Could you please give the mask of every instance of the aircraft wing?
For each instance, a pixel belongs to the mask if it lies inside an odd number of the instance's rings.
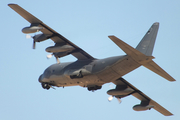
[[[126,85],[130,88],[134,90],[135,91],[131,93],[128,95],[132,95],[138,99],[142,101],[146,100],[151,102],[148,103],[150,104],[149,105],[155,106],[153,108],[162,114],[166,116],[174,115],[156,102],[150,98],[138,89],[124,79],[122,78],[119,79],[113,82],[114,84],[119,85]]]
[[[10,7],[25,19],[30,23],[33,24],[38,24],[39,27],[43,27],[43,29],[40,29],[41,32],[50,36],[49,38],[55,42],[57,44],[55,45],[60,44],[64,44],[72,46],[74,49],[74,50],[68,53],[68,52],[64,55],[63,56],[70,54],[71,54],[75,57],[80,60],[89,59],[94,59],[93,57],[77,46],[63,36],[45,24],[40,20],[34,16],[30,13],[23,9],[23,8],[16,4],[8,4],[9,8]]]

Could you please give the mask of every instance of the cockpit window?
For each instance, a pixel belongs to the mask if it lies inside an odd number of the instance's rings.
[[[47,68],[44,72],[44,76],[47,78],[49,78],[51,74],[51,71],[48,69]]]

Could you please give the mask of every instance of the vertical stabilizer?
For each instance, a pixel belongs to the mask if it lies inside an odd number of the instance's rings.
[[[157,22],[155,22],[150,28],[145,35],[141,41],[136,48],[136,49],[147,56],[152,56],[152,54],[155,42],[159,27],[159,23]]]

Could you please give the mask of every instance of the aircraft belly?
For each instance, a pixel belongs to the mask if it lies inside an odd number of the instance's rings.
[[[115,80],[119,78],[121,76],[113,70],[112,71],[111,67],[110,67],[106,68],[106,69],[102,71],[97,74],[98,78],[99,78],[104,82],[110,82]]]
[[[140,64],[135,61],[129,56],[127,56],[127,57],[119,62],[118,62],[113,65],[111,66],[113,67],[111,67],[113,71],[115,71],[121,76],[122,76],[128,73],[141,66]]]
[[[53,75],[49,78],[51,79],[47,79],[46,82],[48,82],[54,85],[59,87],[74,86],[79,86],[77,85],[84,87],[85,87],[89,85],[101,85],[105,83],[103,82],[95,75],[91,75],[85,76],[82,78],[77,78],[71,79],[70,77],[63,75],[65,76],[60,75],[62,76],[54,75]]]
[[[51,75],[51,77],[49,79],[49,83],[54,84],[56,86],[61,87],[66,86],[70,84],[74,84],[70,81],[71,80],[67,78],[67,77],[59,75]]]
[[[142,66],[131,58],[132,57],[127,56],[125,57],[114,64],[105,68],[103,71],[99,72],[96,74],[98,77],[99,78],[104,82],[111,82],[116,80],[126,74],[132,71],[140,66]]]
[[[96,75],[87,75],[89,76],[85,76],[82,78],[77,80],[81,82],[77,85],[83,86],[81,87],[86,87],[92,85],[100,85],[100,86],[104,84],[104,82],[99,79]]]

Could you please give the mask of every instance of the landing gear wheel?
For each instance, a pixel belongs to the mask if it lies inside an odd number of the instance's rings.
[[[89,92],[90,91],[93,89],[90,87],[87,88]]]
[[[43,88],[49,90],[50,88],[49,84],[45,83],[43,83],[41,84]]]
[[[102,86],[96,86],[98,85],[91,87],[87,87],[88,91],[90,91],[94,92],[94,91],[102,88]]]

